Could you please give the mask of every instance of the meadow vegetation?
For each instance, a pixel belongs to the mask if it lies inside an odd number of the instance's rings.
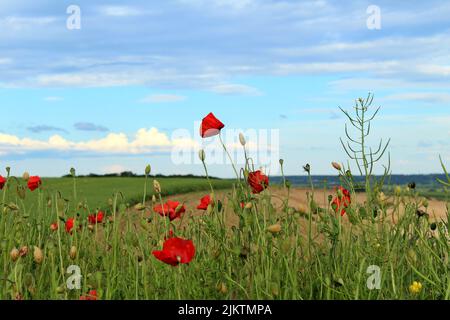
[[[244,168],[233,167],[236,179],[224,198],[216,195],[216,190],[228,183],[209,179],[205,152],[199,152],[205,171],[205,180],[149,180],[150,167],[145,168],[146,178],[130,180],[108,178],[90,186],[90,180],[78,179],[73,169],[70,178],[55,181],[26,176],[20,179],[8,177],[2,182],[0,228],[0,299],[79,299],[83,300],[114,299],[450,299],[449,243],[449,214],[437,221],[430,220],[426,200],[419,196],[413,185],[394,188],[393,194],[388,196],[382,192],[390,173],[388,152],[389,145],[382,142],[372,149],[367,144],[371,121],[378,111],[370,115],[372,96],[365,99],[358,99],[352,113],[344,111],[357,134],[345,128],[347,139],[341,142],[350,160],[345,164],[332,162],[341,183],[341,187],[327,190],[326,205],[319,205],[315,193],[320,186],[310,185],[305,206],[301,208],[292,206],[289,201],[292,186],[287,179],[283,179],[281,206],[275,206],[269,178],[247,158]],[[167,194],[191,191],[194,184],[207,189],[196,207],[186,207],[183,203],[165,199]],[[203,120],[200,132],[203,138],[218,136],[225,125],[211,113]],[[366,197],[364,202],[356,200],[354,175],[363,175]],[[122,193],[125,184],[133,184],[131,195],[141,192],[136,204],[130,208],[130,198]],[[372,171],[385,159],[384,176],[376,179]],[[78,286],[69,266],[78,266],[82,276]],[[311,176],[314,166],[304,165],[305,172]],[[246,148],[245,137],[240,135],[241,147]],[[440,182],[445,186],[450,186],[450,177]],[[97,199],[90,199],[91,194],[99,195]],[[284,166],[285,160],[280,160],[280,167]]]

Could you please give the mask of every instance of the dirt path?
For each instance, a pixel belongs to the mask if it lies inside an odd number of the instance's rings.
[[[289,206],[301,211],[306,211],[307,194],[311,190],[303,188],[291,188]],[[184,194],[167,197],[167,199],[174,200],[184,203],[189,210],[195,210],[201,199],[206,193],[198,192]],[[446,203],[442,201],[432,199],[428,201],[428,207],[426,210],[430,216],[430,220],[439,220],[447,217]],[[286,192],[282,188],[272,187],[270,190],[273,196],[273,203],[277,208],[282,206],[282,199],[286,199]],[[315,200],[320,207],[327,207],[328,195],[333,194],[329,189],[326,193],[323,189],[317,189],[315,192]],[[216,191],[216,197],[221,200],[226,206],[227,196],[232,192],[229,190]],[[356,197],[358,203],[363,203],[365,200],[365,194],[359,193]]]

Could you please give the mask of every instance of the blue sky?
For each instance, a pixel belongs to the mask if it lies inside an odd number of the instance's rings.
[[[174,146],[198,143],[196,124],[209,112],[213,112],[231,129],[279,130],[279,156],[285,159],[286,174],[300,174],[302,165],[309,162],[316,174],[333,174],[330,161],[347,161],[338,139],[343,136],[345,119],[339,112],[338,105],[349,110],[357,97],[365,97],[369,91],[375,94],[375,104],[383,107],[374,125],[373,136],[393,139],[390,149],[393,173],[440,173],[439,154],[450,163],[450,4],[446,1],[385,1],[193,0],[125,1],[14,1],[0,2],[0,104],[2,112],[2,125],[0,129],[0,167],[11,166],[17,175],[26,170],[44,176],[57,176],[66,173],[72,165],[81,173],[129,170],[141,172],[147,163],[152,164],[155,173],[203,173],[199,163],[173,163],[171,155]],[[81,29],[69,30],[66,26],[68,6],[75,4],[81,9]],[[367,8],[371,5],[379,6],[381,16],[381,29],[367,29]],[[211,163],[211,174],[226,177],[234,174],[229,166]],[[180,141],[173,135],[182,128],[192,136]]]

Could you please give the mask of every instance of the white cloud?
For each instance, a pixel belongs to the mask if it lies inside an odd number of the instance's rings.
[[[191,146],[195,149],[199,143],[189,138],[175,138],[171,140],[166,134],[161,132],[156,128],[149,128],[151,129],[142,128],[130,139],[125,133],[111,133],[100,139],[76,142],[68,140],[59,135],[53,135],[47,140],[37,140],[26,137],[22,138],[12,135],[0,133],[0,153],[5,154],[25,154],[30,152],[45,151],[65,151],[84,152],[106,154],[143,154],[157,151],[166,152],[177,146]]]
[[[250,86],[238,84],[221,84],[212,87],[211,90],[212,91],[218,94],[227,95],[251,95],[255,96],[258,95],[262,95],[262,92],[256,88]]]
[[[187,99],[185,96],[176,95],[172,94],[154,94],[156,95],[151,95],[144,98],[139,101],[139,102],[144,103],[151,103],[149,104],[158,103],[172,103],[184,101]]]
[[[417,92],[411,92],[409,93],[402,93],[390,95],[383,98],[382,100],[399,101],[403,101],[407,100],[412,101],[416,101],[428,103],[446,103],[450,102],[450,94],[446,93],[439,93]]]
[[[143,12],[136,8],[128,6],[103,6],[99,8],[100,13],[109,16],[123,17],[128,16],[134,16],[142,14],[142,13]]]
[[[112,165],[107,166],[103,168],[102,169],[103,173],[108,174],[114,174],[121,173],[128,170],[122,165],[118,164],[114,164]]]
[[[47,26],[53,23],[58,20],[56,17],[48,16],[29,17],[21,16],[7,16],[0,19],[0,29],[4,31],[7,30],[22,31],[20,30],[32,29],[38,27]]]
[[[45,97],[44,100],[49,102],[53,102],[62,101],[63,99],[62,97],[56,96],[47,96],[49,97]]]

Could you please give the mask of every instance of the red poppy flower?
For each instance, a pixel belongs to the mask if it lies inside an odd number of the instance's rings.
[[[350,192],[346,189],[340,186],[337,188],[338,196],[334,198],[331,204],[331,205],[333,209],[336,213],[340,212],[341,216],[343,216],[347,213],[345,209],[351,204],[351,199]]]
[[[104,214],[102,211],[100,211],[96,214],[93,214],[88,216],[88,220],[90,224],[94,224],[101,223],[103,222]]]
[[[7,180],[3,177],[1,175],[0,177],[0,190],[1,190],[3,189],[5,185]]]
[[[209,113],[202,121],[200,128],[200,134],[202,138],[205,138],[214,136],[219,134],[221,129],[225,127],[225,125],[219,120],[215,117],[213,113]]]
[[[41,178],[38,176],[33,176],[29,178],[28,183],[28,188],[32,191],[36,190],[42,183]]]
[[[171,238],[165,241],[162,251],[153,251],[152,254],[159,260],[165,263],[173,266],[177,266],[181,263],[182,264],[186,264],[190,263],[195,255],[195,246],[191,240],[185,240],[180,238]]]
[[[181,217],[181,214],[185,213],[186,209],[184,205],[181,206],[179,202],[175,201],[168,200],[164,205],[157,205],[154,207],[154,211],[158,213],[162,216],[168,216],[171,222],[172,221]]]
[[[200,204],[197,207],[198,210],[207,210],[209,205],[210,205],[211,201],[210,195],[206,195],[200,200]]]
[[[267,176],[263,174],[260,170],[257,171],[249,173],[248,180],[248,182],[254,194],[258,194],[268,187],[269,183],[269,180]]]
[[[70,218],[66,221],[65,226],[66,232],[71,233],[74,226],[75,219],[74,218]]]
[[[54,222],[56,223],[52,223],[50,226],[50,228],[53,232],[54,231],[58,230],[59,227],[57,222]]]
[[[80,300],[84,300],[93,301],[97,300],[97,291],[95,290],[90,290],[88,294],[86,295],[81,296],[80,299]]]

